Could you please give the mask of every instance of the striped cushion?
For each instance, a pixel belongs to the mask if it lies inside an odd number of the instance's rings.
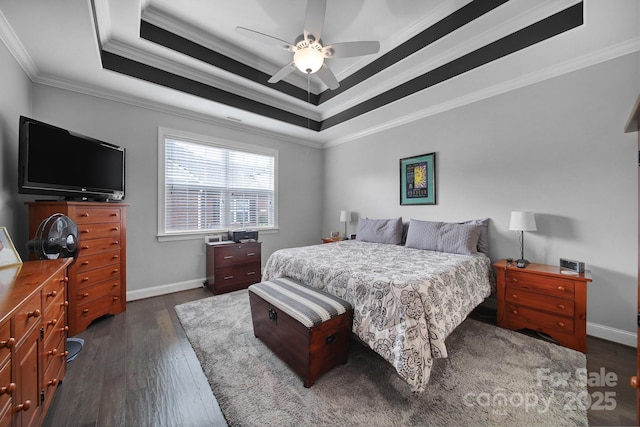
[[[351,304],[339,298],[290,278],[280,278],[251,285],[248,290],[309,328],[315,327],[332,318],[352,310]]]

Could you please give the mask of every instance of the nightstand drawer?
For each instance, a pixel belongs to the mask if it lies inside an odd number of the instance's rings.
[[[546,276],[523,273],[516,273],[509,271],[506,275],[505,279],[507,287],[515,287],[527,290],[543,293],[547,295],[553,295],[568,298],[573,298],[575,291],[575,285],[573,281],[569,280],[564,280]]]
[[[261,257],[260,247],[256,245],[241,244],[239,245],[229,245],[225,247],[221,247],[216,249],[214,261],[216,268],[259,261]]]
[[[548,296],[547,296],[513,287],[508,287],[506,291],[505,300],[510,303],[518,305],[530,307],[562,315],[573,317],[574,313],[574,300]]]
[[[569,334],[574,334],[574,319],[559,316],[548,313],[541,312],[534,309],[529,308],[512,304],[505,304],[505,319],[523,324],[528,324],[532,328],[544,332],[548,332],[551,336],[553,331],[557,331]]]

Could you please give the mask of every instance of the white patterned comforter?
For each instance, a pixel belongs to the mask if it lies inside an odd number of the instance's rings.
[[[433,359],[448,357],[444,339],[465,319],[468,314],[491,293],[493,279],[489,257],[481,254],[463,255],[407,248],[403,246],[352,241],[277,250],[271,255],[266,263],[263,280],[285,277],[293,278],[349,301],[354,307],[353,332],[376,352],[392,364],[398,373],[410,386],[413,391],[422,392],[429,380]]]

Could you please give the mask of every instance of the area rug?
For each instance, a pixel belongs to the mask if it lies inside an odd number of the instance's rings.
[[[319,378],[311,388],[305,389],[301,380],[258,339],[253,334],[247,290],[243,290],[182,304],[175,309],[229,425],[236,426],[374,426],[553,425],[587,425],[585,370],[587,361],[582,353],[472,319],[465,320],[446,340],[449,357],[435,362],[428,387],[422,394],[413,394],[390,365],[369,349],[352,339],[348,363],[335,368]]]

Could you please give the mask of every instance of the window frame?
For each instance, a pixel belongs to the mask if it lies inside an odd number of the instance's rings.
[[[208,236],[223,234],[235,228],[228,227],[224,230],[215,231],[211,230],[166,232],[165,227],[166,214],[165,209],[166,196],[165,191],[165,169],[166,165],[165,148],[165,141],[169,138],[191,143],[208,145],[219,148],[274,157],[274,167],[273,176],[274,180],[273,211],[274,225],[270,227],[262,227],[258,229],[260,233],[278,233],[278,187],[279,153],[276,149],[230,140],[174,129],[158,127],[158,213],[157,236],[158,242],[167,241],[200,239],[204,237],[206,242]]]

